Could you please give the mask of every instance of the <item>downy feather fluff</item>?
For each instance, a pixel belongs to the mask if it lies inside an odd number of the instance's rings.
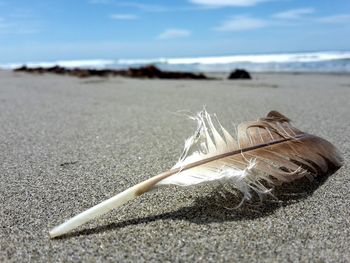
[[[307,177],[312,180],[315,176],[328,173],[333,169],[342,165],[342,157],[338,150],[329,142],[321,138],[301,131],[291,125],[289,118],[276,111],[271,111],[267,116],[254,121],[242,123],[237,128],[236,139],[221,125],[216,116],[212,117],[204,109],[192,118],[197,121],[197,128],[194,134],[186,140],[183,152],[177,163],[169,170],[138,184],[74,217],[50,231],[50,236],[55,237],[66,233],[84,223],[111,210],[120,206],[144,193],[161,186],[170,185],[188,186],[220,180],[227,180],[238,190],[243,194],[243,201],[251,198],[253,192],[259,195],[268,193],[273,186],[290,182],[303,177]]]

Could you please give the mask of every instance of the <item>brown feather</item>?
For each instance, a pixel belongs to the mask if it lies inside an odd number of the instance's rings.
[[[342,157],[338,150],[329,142],[319,137],[301,131],[291,125],[289,118],[276,111],[271,111],[266,116],[255,121],[247,122],[240,124],[237,129],[237,140],[229,151],[219,153],[213,156],[179,166],[164,173],[165,176],[159,182],[159,184],[172,184],[172,178],[161,181],[165,178],[174,175],[178,176],[189,174],[197,169],[199,174],[206,169],[212,171],[219,171],[224,167],[229,167],[245,169],[253,159],[256,163],[253,169],[257,172],[261,172],[266,175],[262,178],[273,184],[280,184],[284,182],[290,182],[305,176],[311,179],[318,175],[328,173],[333,169],[341,167],[342,163]],[[206,121],[211,122],[210,116]],[[215,139],[213,141],[215,145]]]
[[[269,192],[264,183],[275,185],[293,181],[303,177],[313,178],[318,175],[327,173],[342,165],[342,157],[338,150],[329,142],[319,137],[302,132],[291,125],[289,118],[276,111],[271,111],[267,116],[256,121],[243,123],[237,127],[237,142],[218,122],[220,130],[216,129],[210,116],[205,110],[197,115],[198,127],[195,134],[186,141],[184,151],[179,161],[172,169],[129,188],[115,196],[77,215],[66,222],[49,231],[52,238],[64,234],[96,217],[104,214],[111,210],[120,206],[159,185],[175,184],[184,185],[191,185],[215,180],[230,179],[232,184],[243,193],[243,201],[251,198],[251,189],[260,195]],[[195,146],[199,146],[196,152],[192,151]]]

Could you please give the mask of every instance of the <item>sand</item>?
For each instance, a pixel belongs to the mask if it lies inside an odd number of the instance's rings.
[[[253,74],[253,81],[227,81],[140,80],[119,78],[101,79],[86,79],[49,75],[40,76],[0,71],[0,224],[0,262],[239,262],[348,262],[350,257],[350,175],[349,171],[350,143],[350,75],[291,74]],[[232,131],[234,124],[262,116],[272,109],[278,110],[290,117],[300,129],[324,137],[338,146],[345,159],[345,165],[327,179],[307,186],[296,194],[289,194],[278,202],[268,201],[262,206],[249,206],[238,211],[226,208],[235,206],[236,199],[228,193],[225,198],[217,195],[213,186],[203,186],[186,188],[170,187],[149,193],[119,209],[87,224],[61,239],[49,240],[48,230],[72,216],[142,180],[168,169],[175,163],[181,152],[184,141],[192,132],[196,125],[185,118],[183,110],[194,112],[201,110],[204,104],[209,112],[216,112],[222,123]]]

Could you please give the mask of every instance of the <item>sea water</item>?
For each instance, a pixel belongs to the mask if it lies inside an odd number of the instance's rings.
[[[327,51],[325,52],[307,52],[289,53],[267,54],[255,54],[241,55],[219,56],[195,57],[169,58],[131,59],[104,59],[82,60],[49,61],[43,62],[25,62],[5,64],[0,65],[1,68],[12,69],[25,65],[29,67],[51,67],[56,65],[69,68],[122,69],[133,67],[138,67],[152,64],[164,70],[186,71],[219,72],[228,72],[237,68],[242,68],[254,72],[350,72],[350,51]]]

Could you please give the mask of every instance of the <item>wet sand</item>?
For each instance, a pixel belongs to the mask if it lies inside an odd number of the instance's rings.
[[[349,171],[350,143],[350,75],[294,74],[253,74],[253,81],[142,80],[121,78],[101,79],[97,78],[83,79],[51,75],[33,75],[0,71],[0,201],[0,262],[97,262],[272,262],[347,262],[350,257],[350,175]],[[60,239],[49,240],[49,229],[76,214],[140,181],[170,168],[180,156],[184,141],[194,130],[195,124],[185,118],[183,110],[194,112],[201,110],[204,104],[209,112],[215,112],[225,127],[232,131],[234,123],[255,119],[274,109],[290,117],[298,128],[325,138],[335,144],[344,155],[345,165],[326,180],[312,183],[294,195],[282,196],[279,202],[268,201],[261,207],[250,206],[238,211],[226,208],[235,206],[236,199],[228,193],[223,197],[216,195],[213,185],[186,188],[170,187],[157,190],[79,228],[71,234]]]

